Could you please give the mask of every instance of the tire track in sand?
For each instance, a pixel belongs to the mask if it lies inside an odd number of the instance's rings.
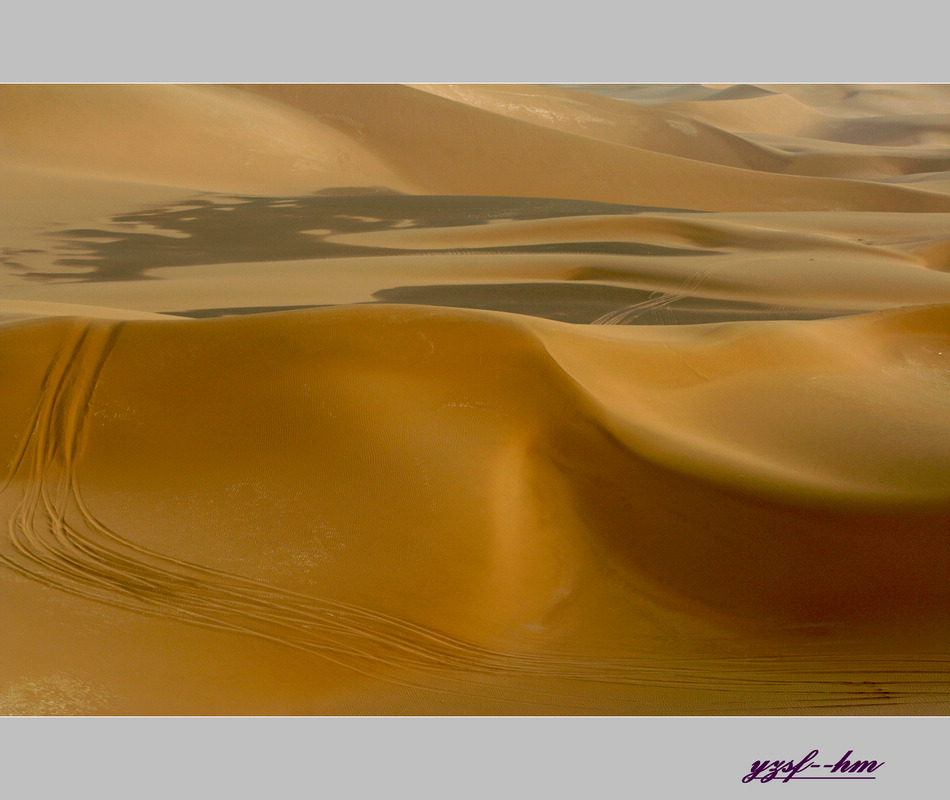
[[[773,693],[789,686],[783,669],[737,670],[722,662],[716,667],[673,659],[597,657],[565,653],[510,652],[472,643],[366,607],[288,591],[262,582],[172,558],[131,542],[99,520],[84,499],[75,474],[86,432],[87,413],[104,367],[124,323],[77,321],[68,326],[62,343],[42,379],[39,397],[0,493],[22,486],[22,493],[7,524],[7,537],[0,550],[0,564],[55,589],[131,611],[156,615],[223,631],[257,637],[322,658],[370,678],[411,688],[479,697],[500,691],[483,681],[504,678],[591,682],[608,685],[618,696],[602,700],[628,704],[638,695],[668,689],[745,694]],[[813,675],[804,704],[817,708],[825,701],[892,701],[908,691],[906,675],[897,670],[876,676],[873,692],[840,677]],[[521,685],[503,689],[520,702],[564,710],[582,707],[573,693]],[[922,683],[933,691],[933,684],[921,675]],[[903,686],[886,689],[889,681]]]

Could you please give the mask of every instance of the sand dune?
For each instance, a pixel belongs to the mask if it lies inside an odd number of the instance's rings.
[[[731,86],[6,86],[0,123],[0,372],[3,388],[0,422],[0,622],[10,643],[0,660],[0,713],[23,714],[945,714],[948,708],[948,625],[950,621],[950,297],[947,175],[950,98],[945,87]]]

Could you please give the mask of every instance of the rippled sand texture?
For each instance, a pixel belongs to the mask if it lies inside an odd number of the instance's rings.
[[[0,632],[0,712],[7,714],[945,714],[950,708],[950,92],[943,86],[130,86],[0,86]]]

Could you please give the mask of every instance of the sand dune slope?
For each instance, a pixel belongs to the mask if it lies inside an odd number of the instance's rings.
[[[0,714],[946,714],[950,708],[950,98],[945,86],[108,86],[1,86],[0,91],[0,625]]]
[[[591,683],[594,697],[561,702],[566,709],[643,711],[659,701],[639,684],[637,657],[708,659],[701,636],[685,648],[657,636],[672,627],[686,634],[774,626],[794,653],[802,626],[822,625],[833,638],[859,629],[877,647],[899,643],[904,620],[945,615],[948,606],[945,534],[950,515],[945,404],[948,370],[937,349],[950,345],[948,307],[746,332],[739,326],[697,326],[687,333],[629,328],[596,336],[556,322],[522,322],[522,317],[393,306],[184,322],[50,320],[7,325],[0,346],[10,391],[2,441],[16,444],[3,455],[12,477],[2,497],[11,519],[2,558],[17,574],[117,610],[249,636],[381,682],[381,707],[388,682],[439,694],[467,671],[498,687],[480,690],[483,704],[515,692],[528,707],[560,680]],[[868,364],[884,365],[890,383],[875,386]],[[737,385],[734,364],[742,358],[758,360]],[[699,708],[722,708],[675,685]],[[870,419],[855,432],[837,417]],[[890,430],[876,427],[872,415],[889,416]],[[742,702],[762,702],[746,687]]]
[[[946,169],[947,158],[942,149],[922,155],[888,150],[864,157],[875,164],[862,170],[852,155],[834,155],[821,167],[812,155],[802,177],[782,174],[795,171],[793,155],[741,138],[722,124],[692,122],[675,110],[633,109],[625,103],[556,89],[453,88],[382,85],[252,86],[247,87],[99,86],[66,87],[8,85],[0,88],[5,112],[0,125],[0,146],[5,159],[64,171],[224,192],[277,193],[347,186],[377,186],[435,194],[512,195],[578,199],[704,210],[805,210],[950,211],[950,199],[925,189],[872,183],[857,186],[846,178],[850,170],[860,178]],[[819,114],[807,113],[817,126]]]

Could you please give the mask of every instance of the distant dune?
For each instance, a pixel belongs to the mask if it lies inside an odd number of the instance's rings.
[[[568,714],[946,714],[950,703],[950,149],[950,90],[943,86],[772,86],[0,85],[0,465],[0,626],[11,645],[0,660],[0,713],[73,715]]]

